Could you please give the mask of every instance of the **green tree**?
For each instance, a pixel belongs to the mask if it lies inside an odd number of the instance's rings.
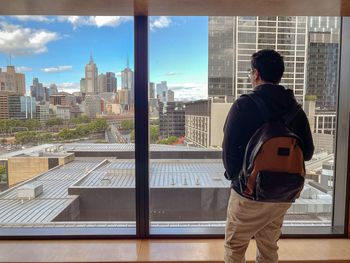
[[[103,118],[100,118],[90,123],[90,126],[93,132],[101,132],[105,131],[108,127],[108,125],[107,120]]]
[[[37,142],[39,138],[38,139],[37,132],[33,131],[24,131],[22,132],[17,132],[15,135],[15,139],[17,143],[22,144],[33,143]]]
[[[24,124],[24,127],[28,128],[28,130],[33,131],[33,130],[37,130],[41,128],[41,124],[38,120],[34,119],[27,119]]]
[[[121,128],[125,130],[129,130],[134,129],[134,121],[132,120],[123,120],[121,123]]]
[[[178,141],[178,137],[174,136],[171,136],[167,138],[162,140],[157,141],[158,144],[164,144],[169,145],[173,144]]]
[[[72,139],[73,135],[71,131],[67,128],[63,128],[58,134],[58,137],[61,139],[65,140]]]
[[[49,127],[51,127],[57,125],[62,125],[64,124],[64,120],[61,118],[56,117],[48,119],[47,123],[46,121],[46,126]]]
[[[158,141],[159,139],[159,126],[157,125],[151,125],[150,128],[150,139],[151,143],[154,143]]]
[[[70,119],[69,123],[77,125],[77,124],[90,123],[91,121],[91,120],[88,116],[84,115],[82,116],[81,116],[74,118]]]
[[[135,130],[133,129],[130,134],[130,141],[133,142],[135,141]]]

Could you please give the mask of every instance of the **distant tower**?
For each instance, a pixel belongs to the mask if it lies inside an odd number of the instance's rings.
[[[89,63],[85,66],[85,73],[86,89],[86,93],[89,94],[94,94],[98,93],[98,82],[97,84],[98,69],[96,65],[93,60],[93,59],[91,54]]]
[[[133,71],[129,68],[129,58],[127,58],[127,67],[121,72],[122,88],[123,89],[127,89],[129,94],[128,98],[129,102],[129,106],[132,107],[134,104],[134,75]]]

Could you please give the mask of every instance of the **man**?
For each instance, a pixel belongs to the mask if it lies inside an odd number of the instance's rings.
[[[239,180],[239,174],[241,170],[246,147],[251,137],[264,123],[264,116],[251,97],[242,95],[232,106],[226,120],[224,128],[223,153],[223,161],[225,169],[225,177],[231,181],[231,194],[228,206],[225,236],[225,263],[245,263],[245,252],[251,238],[255,237],[257,248],[256,262],[278,263],[277,242],[280,236],[284,216],[292,203],[280,203],[255,201],[242,196]],[[284,69],[284,64],[282,56],[274,50],[262,50],[252,55],[250,76],[253,90],[250,96],[257,96],[263,101],[267,109],[269,119],[274,120],[279,119],[294,107],[296,103],[293,91],[278,85],[283,75]],[[304,160],[310,160],[313,154],[314,147],[309,124],[304,111],[300,110],[296,115],[288,128],[301,138]]]

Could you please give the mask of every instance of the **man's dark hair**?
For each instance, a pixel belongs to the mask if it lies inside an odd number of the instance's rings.
[[[251,58],[251,66],[253,70],[256,69],[260,74],[260,76],[263,81],[270,82],[275,84],[279,83],[283,75],[285,69],[284,64],[283,57],[279,53],[274,50],[268,49],[263,49],[253,54]]]

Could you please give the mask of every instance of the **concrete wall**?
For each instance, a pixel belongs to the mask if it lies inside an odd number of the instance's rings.
[[[212,103],[211,106],[211,119],[210,130],[211,128],[210,135],[211,136],[210,143],[211,141],[210,146],[213,147],[220,147],[222,146],[223,136],[223,130],[224,124],[226,120],[227,115],[232,105],[232,103]]]
[[[49,167],[48,158],[39,158],[17,157],[13,157],[8,159],[8,173],[9,185],[10,187],[18,183],[38,175],[49,170]]]
[[[328,134],[313,133],[312,135],[315,147],[315,151],[316,153],[322,151],[327,151],[327,153],[334,153],[335,146],[335,142],[334,135]]]
[[[59,165],[64,165],[70,162],[74,161],[75,157],[76,156],[72,153],[68,155],[63,157],[59,157]]]
[[[73,161],[75,157],[73,153],[67,155],[58,157],[53,156],[47,157],[12,157],[8,159],[8,171],[9,187],[26,180],[34,177],[53,168],[54,166],[59,165],[63,165]],[[52,167],[52,162],[50,166],[49,158],[58,159],[58,162]]]

